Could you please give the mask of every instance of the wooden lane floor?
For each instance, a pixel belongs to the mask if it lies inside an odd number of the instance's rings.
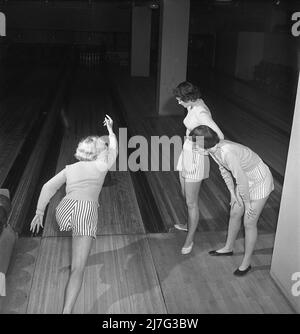
[[[188,76],[191,81],[199,84],[206,95],[206,90],[211,90],[217,93],[227,100],[252,113],[262,121],[271,124],[278,131],[289,137],[291,129],[295,101],[295,97],[291,95],[289,99],[281,99],[274,95],[271,95],[256,87],[252,86],[241,80],[235,79],[229,76],[205,67],[201,67],[197,68],[192,68],[188,70]]]
[[[118,236],[99,236],[94,243],[86,268],[83,286],[73,313],[165,313],[166,311],[152,259],[149,246],[145,236],[129,235],[120,235]],[[27,313],[61,313],[63,302],[64,289],[70,272],[70,256],[71,238],[42,238],[41,249],[36,266],[39,270],[35,273],[31,290],[36,292],[30,294]]]
[[[6,277],[6,297],[0,297],[0,314],[26,314],[28,305],[28,298],[30,294],[37,258],[40,251],[40,237],[34,238],[19,238],[16,242]]]
[[[189,255],[180,255],[180,249],[184,239],[184,232],[141,235],[114,235],[98,236],[94,243],[88,261],[81,290],[74,310],[75,314],[136,314],[140,313],[153,314],[214,314],[218,313],[245,314],[263,314],[295,313],[271,279],[269,272],[274,238],[274,234],[266,233],[260,237],[254,254],[252,271],[246,277],[236,277],[232,273],[240,263],[243,252],[243,238],[238,238],[233,257],[218,258],[209,256],[208,251],[222,245],[225,239],[225,232],[209,232],[197,233],[194,248]],[[7,278],[7,297],[2,298],[0,313],[45,314],[58,313],[62,312],[64,290],[70,271],[71,237],[48,237],[19,240]]]
[[[57,78],[58,71],[45,68],[34,68],[32,72],[25,80],[18,78],[23,83],[13,91],[10,91],[6,98],[0,100],[0,149],[1,153],[0,160],[0,186],[2,185],[18,154],[34,123],[42,112],[47,112],[47,107],[46,102]]]
[[[235,249],[235,253],[233,257],[220,258],[212,257],[208,254],[208,250],[215,249],[223,245],[225,238],[225,232],[217,232],[197,233],[194,248],[190,254],[184,256],[180,254],[180,246],[184,241],[184,231],[166,234],[153,234],[148,236],[153,258],[161,286],[168,313],[235,313],[294,313],[272,280],[269,273],[274,236],[273,234],[266,234],[261,237],[257,244],[253,259],[253,271],[245,277],[236,277],[231,273],[239,266],[243,253],[243,239],[238,238]]]

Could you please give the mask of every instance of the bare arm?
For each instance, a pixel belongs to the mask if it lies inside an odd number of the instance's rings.
[[[227,152],[224,157],[225,160],[232,174],[236,180],[238,190],[240,195],[243,200],[244,204],[250,202],[250,196],[249,189],[248,178],[244,171],[242,169],[240,162],[238,158],[235,154]]]
[[[65,169],[64,169],[56,175],[46,183],[44,185],[42,188],[38,201],[36,212],[37,215],[43,215],[46,207],[50,200],[54,195],[57,191],[66,181]]]
[[[227,187],[230,192],[230,193],[234,193],[234,182],[231,173],[224,167],[220,165],[219,164],[219,169],[222,177],[225,182],[225,183]]]
[[[118,144],[116,136],[114,133],[112,133],[109,135],[109,139],[108,156],[108,168],[112,168],[111,167],[114,163],[117,157],[118,153],[118,148],[117,146]]]
[[[99,169],[103,171],[111,168],[115,161],[117,157],[118,151],[118,144],[116,136],[113,131],[113,121],[110,117],[110,116],[106,115],[104,122],[103,122],[105,127],[106,125],[109,135],[109,145],[107,150],[107,154],[105,158],[105,163],[102,158],[98,161],[97,165]]]

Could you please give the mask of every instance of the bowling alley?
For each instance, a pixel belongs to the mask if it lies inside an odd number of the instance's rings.
[[[86,314],[108,315],[105,328],[122,328],[115,315],[132,315],[194,317],[210,314],[300,314],[300,95],[299,75],[300,63],[300,0],[0,0],[0,314]],[[138,327],[129,317],[123,329]],[[184,326],[200,327],[200,323],[184,322]],[[170,319],[166,324],[171,328],[176,324]]]

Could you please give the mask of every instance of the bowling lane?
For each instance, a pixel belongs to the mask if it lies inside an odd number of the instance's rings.
[[[115,235],[113,236],[98,236],[93,245],[85,270],[84,281],[74,309],[74,314],[116,314],[123,313],[132,314],[143,313],[147,314],[166,313],[166,309],[160,287],[147,238],[141,235]],[[53,314],[62,312],[64,291],[69,276],[71,263],[71,237],[62,238],[42,238],[41,246],[36,263],[36,269],[32,280],[32,284],[28,299],[26,313],[31,314]]]
[[[217,93],[227,100],[237,105],[242,109],[246,109],[250,114],[254,114],[260,121],[267,123],[284,135],[289,136],[291,129],[294,108],[295,98],[283,99],[269,94],[264,91],[249,85],[248,83],[241,80],[234,79],[230,76],[213,71],[211,69],[200,66],[199,69],[189,71],[190,80],[197,82],[197,80],[205,92],[206,88]]]
[[[66,164],[77,162],[73,156],[80,139],[88,135],[95,134],[103,135],[108,133],[102,124],[105,114],[109,114],[115,121],[114,128],[117,135],[118,133],[118,111],[114,110],[111,97],[106,85],[103,75],[99,72],[86,69],[80,69],[74,75],[73,84],[70,90],[68,106],[65,111],[69,126],[63,138],[57,165],[57,172],[63,169]],[[103,188],[99,198],[100,207],[99,208],[98,235],[137,233],[145,233],[145,231],[136,196],[131,177],[129,172],[110,172],[111,180],[108,179],[107,185]],[[48,208],[43,236],[69,236],[70,232],[60,232],[55,221],[55,208],[64,195],[64,187],[54,196]]]
[[[49,105],[49,98],[54,90],[59,71],[44,67],[35,67],[25,78],[21,77],[15,77],[15,80],[23,83],[16,86],[14,90],[9,91],[5,98],[0,101],[0,186],[2,185],[31,129],[41,113],[42,112],[47,112]],[[13,71],[12,76],[17,75]]]

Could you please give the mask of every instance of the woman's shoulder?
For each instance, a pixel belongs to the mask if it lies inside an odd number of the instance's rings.
[[[206,104],[202,101],[203,102],[199,102],[199,104],[195,105],[191,110],[191,111],[199,116],[206,117],[211,117],[211,113],[209,109]]]
[[[237,143],[227,140],[223,140],[217,145],[219,145],[221,152],[222,156],[226,159],[226,158],[230,159],[230,157],[237,157],[239,154],[239,146]]]
[[[220,140],[220,143],[219,141],[218,146],[220,150],[223,154],[230,153],[232,152],[232,144],[231,146],[232,142],[228,140],[223,139],[225,140]]]
[[[87,165],[93,161],[77,161],[71,164],[66,165],[65,167],[66,171],[68,169],[80,168],[79,167]]]

